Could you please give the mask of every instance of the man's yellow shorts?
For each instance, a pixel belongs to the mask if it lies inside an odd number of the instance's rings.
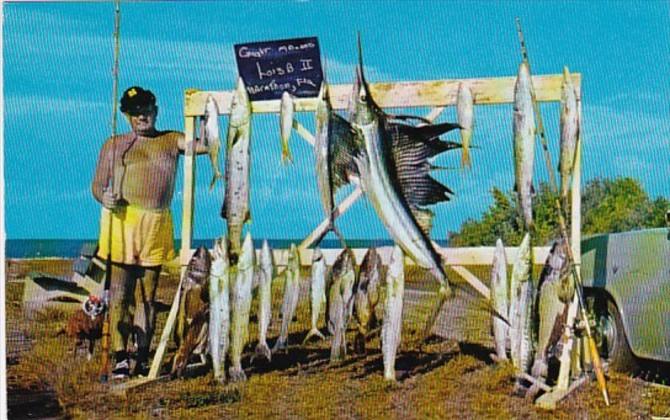
[[[132,206],[128,206],[111,213],[107,208],[102,208],[100,227],[99,247],[98,254],[101,258],[106,259],[108,254],[110,219],[112,223],[111,258],[113,262],[132,265],[138,265],[146,267],[158,266],[176,257],[174,249],[172,216],[169,209],[161,210],[147,210]]]

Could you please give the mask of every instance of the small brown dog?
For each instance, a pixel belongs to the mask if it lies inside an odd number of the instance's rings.
[[[87,339],[87,358],[90,362],[95,345],[95,341],[102,337],[102,329],[106,307],[105,303],[98,297],[91,295],[83,304],[81,309],[77,310],[70,318],[66,326],[55,335],[65,334],[75,340],[73,357],[77,356],[78,350]]]

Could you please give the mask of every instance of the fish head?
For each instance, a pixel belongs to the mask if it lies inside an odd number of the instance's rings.
[[[233,121],[237,121],[244,120],[251,116],[251,109],[250,100],[243,80],[240,76],[238,79],[236,88],[231,101],[231,114],[230,119]]]
[[[269,267],[273,266],[273,256],[272,251],[267,240],[264,240],[262,245],[260,257],[260,263],[262,267]]]
[[[219,113],[218,106],[216,102],[216,101],[212,95],[208,95],[205,106],[205,113],[207,118],[215,118],[217,117]]]
[[[372,123],[376,119],[375,109],[375,105],[370,95],[368,87],[363,77],[362,68],[358,67],[356,75],[356,81],[354,84],[354,90],[352,94],[352,113],[351,118],[352,122],[358,125],[366,125]]]
[[[404,273],[404,254],[401,248],[396,245],[393,250],[389,264],[388,269],[387,275],[390,277],[397,278]]]
[[[341,277],[345,275],[349,272],[354,270],[352,254],[351,249],[345,248],[338,256],[332,268],[332,275],[335,277]]]
[[[317,246],[313,252],[312,261],[313,264],[319,262],[323,260],[323,254],[320,248],[320,247]]]
[[[222,275],[228,268],[229,263],[228,260],[227,246],[225,238],[216,238],[214,246],[212,252],[211,275]]]
[[[211,257],[209,251],[201,245],[194,253],[187,266],[187,277],[191,280],[198,284],[204,284],[209,276],[211,267]]]
[[[251,268],[253,268],[255,260],[255,253],[252,239],[250,233],[247,232],[242,247],[242,251],[237,262],[238,270],[242,271]]]

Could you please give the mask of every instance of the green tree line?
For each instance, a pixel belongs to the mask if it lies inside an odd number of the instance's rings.
[[[637,180],[627,177],[614,179],[595,179],[588,182],[582,190],[582,236],[600,233],[608,233],[665,226],[665,214],[670,208],[670,201],[663,197],[652,200],[647,194]],[[524,234],[523,225],[515,192],[505,192],[495,187],[491,192],[493,197],[493,203],[484,213],[479,221],[470,219],[463,223],[459,232],[449,232],[448,238],[450,246],[492,246],[499,237],[506,244],[519,244]],[[547,183],[541,183],[533,200],[533,209],[535,229],[534,233],[535,243],[546,244],[560,236],[558,220],[553,194]]]

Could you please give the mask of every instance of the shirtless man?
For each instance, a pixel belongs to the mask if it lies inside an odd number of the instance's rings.
[[[136,362],[133,374],[147,374],[149,351],[155,324],[155,295],[162,264],[174,258],[173,227],[170,206],[174,191],[178,157],[185,149],[185,139],[183,133],[174,131],[158,131],[155,127],[157,112],[156,99],[151,91],[136,86],[125,90],[120,102],[120,110],[126,116],[132,132],[110,137],[104,144],[100,153],[92,186],[93,195],[102,205],[98,256],[106,260],[109,250],[110,220],[112,228],[111,253],[112,267],[110,309],[111,348],[114,353],[113,377],[119,379],[129,377],[130,366],[127,346],[130,334],[134,334],[137,346]],[[196,154],[206,153],[207,147],[196,141]]]

